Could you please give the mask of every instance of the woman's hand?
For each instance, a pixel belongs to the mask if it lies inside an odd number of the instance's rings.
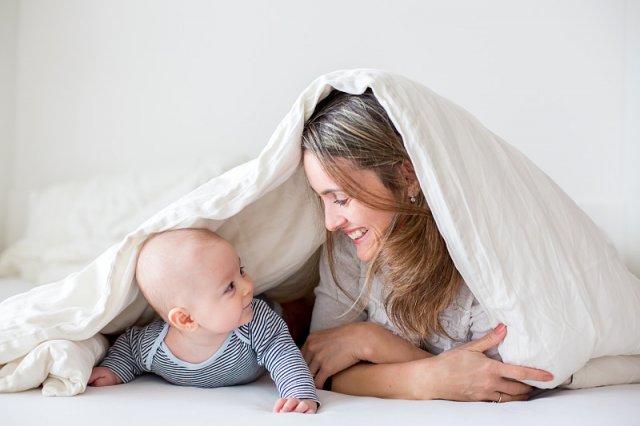
[[[359,322],[319,331],[310,334],[301,349],[302,354],[309,367],[317,388],[322,388],[327,378],[357,363],[363,359],[362,346],[365,342],[364,336],[366,323]]]
[[[321,388],[328,378],[362,361],[374,363],[393,363],[406,362],[431,356],[428,352],[423,351],[379,325],[367,322],[358,322],[320,331],[310,334],[302,349],[302,353],[314,377],[316,387]]]
[[[412,394],[417,399],[442,399],[462,401],[487,401],[504,402],[528,399],[529,394],[534,388],[518,381],[524,380],[545,381],[551,380],[554,376],[545,371],[532,368],[510,365],[486,357],[483,352],[495,346],[506,337],[506,327],[502,324],[482,338],[459,347],[445,352],[429,360],[427,365],[424,361],[417,361],[413,362],[415,370],[415,380]]]

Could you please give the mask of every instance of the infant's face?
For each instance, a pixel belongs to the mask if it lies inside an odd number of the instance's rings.
[[[223,239],[220,242],[200,253],[199,259],[193,266],[198,271],[195,275],[197,282],[194,288],[200,289],[193,296],[193,308],[191,314],[201,327],[213,333],[226,333],[251,321],[253,314],[251,303],[253,298],[253,281],[250,276],[243,271],[238,255],[232,245]]]

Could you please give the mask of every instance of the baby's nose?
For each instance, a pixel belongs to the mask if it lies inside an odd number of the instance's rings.
[[[247,279],[244,283],[243,289],[242,291],[243,295],[247,295],[253,292],[253,282],[251,279]]]

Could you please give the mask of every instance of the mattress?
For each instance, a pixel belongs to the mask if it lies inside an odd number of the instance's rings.
[[[50,426],[84,426],[153,424],[158,425],[189,424],[189,426],[238,424],[243,425],[325,424],[334,426],[360,424],[398,424],[417,420],[430,424],[511,426],[516,425],[640,425],[640,384],[611,386],[574,390],[555,390],[545,391],[528,401],[501,404],[441,401],[421,401],[387,400],[370,397],[357,397],[319,390],[322,406],[316,415],[274,414],[270,411],[278,396],[276,388],[268,375],[264,375],[260,380],[247,385],[214,389],[201,389],[171,385],[156,376],[144,376],[128,384],[97,388],[90,387],[82,394],[71,397],[43,397],[40,388],[17,393],[0,393],[0,417],[2,425],[15,426],[26,426],[46,424]],[[31,284],[17,278],[1,278],[0,283],[0,300],[31,288]]]
[[[128,384],[101,388],[88,388],[85,393],[71,397],[43,397],[39,389],[11,394],[0,394],[0,407],[3,425],[83,425],[100,426],[148,424],[162,425],[187,424],[191,426],[206,425],[250,425],[319,424],[328,425],[391,424],[396,425],[417,421],[424,424],[513,426],[518,425],[640,425],[640,385],[620,385],[577,390],[549,390],[529,401],[500,404],[441,401],[420,401],[386,400],[369,397],[354,397],[326,391],[318,391],[322,405],[317,415],[271,414],[271,408],[277,398],[277,391],[267,374],[258,381],[247,385],[214,389],[204,389],[173,386],[154,376],[144,376]]]

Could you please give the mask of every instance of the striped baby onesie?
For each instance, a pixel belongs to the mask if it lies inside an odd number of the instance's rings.
[[[232,331],[219,349],[207,360],[198,364],[191,364],[176,358],[164,343],[164,338],[168,330],[168,324],[161,320],[157,320],[144,327],[131,327],[119,336],[100,365],[109,368],[125,383],[144,373],[153,373],[174,384],[209,388],[249,383],[259,378],[266,368],[269,372],[278,389],[280,396],[314,400],[319,403],[312,376],[299,350],[294,343],[283,320],[260,299],[252,299],[253,317],[250,322]]]

